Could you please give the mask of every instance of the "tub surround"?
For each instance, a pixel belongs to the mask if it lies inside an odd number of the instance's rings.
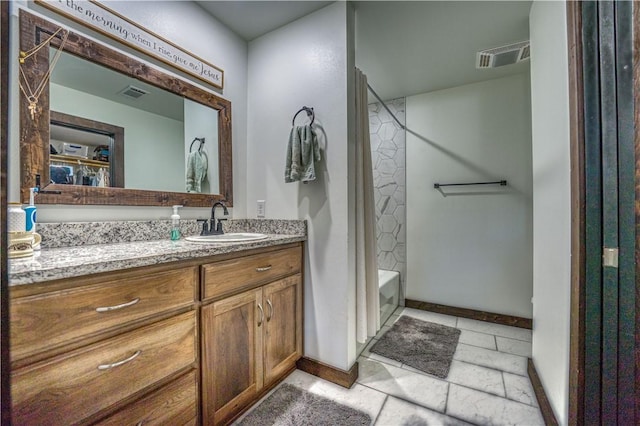
[[[267,234],[268,238],[263,240],[234,243],[192,243],[184,240],[176,241],[169,241],[170,221],[116,222],[38,224],[38,231],[43,237],[43,249],[32,258],[12,260],[9,265],[10,286],[15,286],[99,273],[206,257],[302,241],[307,240],[306,223],[302,221],[270,220],[255,220],[244,219],[229,221],[225,226],[226,232],[258,232]],[[194,220],[185,220],[180,224],[184,235],[199,234],[199,224]]]
[[[404,304],[406,265],[406,151],[405,133],[380,103],[373,103],[368,105],[369,109],[370,133],[373,164],[377,226],[377,251],[378,267],[383,270],[392,270],[400,273],[400,305]],[[387,102],[387,106],[401,122],[405,122],[405,98],[399,98]]]

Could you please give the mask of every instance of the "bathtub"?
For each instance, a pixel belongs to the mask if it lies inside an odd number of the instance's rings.
[[[399,301],[400,277],[399,271],[378,270],[380,299],[380,324],[384,325],[389,317],[397,308]]]

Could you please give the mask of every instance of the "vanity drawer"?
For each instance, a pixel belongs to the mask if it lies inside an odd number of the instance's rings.
[[[194,310],[101,342],[13,372],[12,379],[13,424],[18,425],[50,424],[53,418],[55,424],[72,424],[88,417],[180,370],[193,365],[196,359],[196,318]]]
[[[142,425],[195,425],[197,420],[197,396],[196,373],[192,371],[140,400],[126,407],[122,410],[100,422],[96,425],[103,426]]]
[[[198,275],[197,266],[149,274],[120,274],[109,280],[98,284],[15,299],[11,301],[11,353],[13,361],[89,336],[106,331],[118,326],[176,308],[189,306],[195,302]]]
[[[202,266],[203,276],[203,298],[207,299],[231,294],[256,285],[266,283],[285,276],[300,272],[301,268],[302,248],[298,246],[285,249],[227,260]]]

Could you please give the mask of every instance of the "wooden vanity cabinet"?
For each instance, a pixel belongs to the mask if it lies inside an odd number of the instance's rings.
[[[50,424],[54,425],[89,424],[112,425],[215,425],[229,423],[291,371],[302,354],[302,243],[284,245],[208,258],[205,262],[193,260],[177,263],[13,287],[10,294],[12,381],[12,425]]]
[[[302,310],[301,245],[296,247],[282,250],[268,254],[259,255],[262,263],[256,263],[256,257],[235,260],[236,277],[250,277],[253,284],[261,281],[253,279],[255,270],[267,273],[274,270],[294,270],[294,274],[257,286],[234,295],[225,297],[203,307],[201,315],[202,345],[202,401],[203,425],[227,424],[293,368],[302,354]],[[292,269],[282,268],[276,262],[283,259],[290,263],[296,254]],[[243,289],[247,287],[247,282],[236,279],[234,288]],[[216,277],[209,277],[204,284],[214,282]],[[227,284],[221,285],[226,288],[233,287]]]
[[[193,422],[197,422],[197,383],[195,379],[187,382],[178,381],[186,374],[196,378],[199,345],[196,303],[198,267],[162,266],[124,272],[64,280],[12,289],[10,313],[11,317],[12,371],[12,425],[50,424],[55,425],[90,424],[113,412],[134,413],[137,400],[143,397],[162,405],[153,414],[157,419],[190,417]],[[182,403],[163,405],[157,399],[166,399],[177,384]]]

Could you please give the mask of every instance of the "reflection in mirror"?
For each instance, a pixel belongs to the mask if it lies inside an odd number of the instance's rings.
[[[80,185],[102,187],[124,187],[124,176],[122,155],[124,140],[124,128],[55,111],[50,111],[51,118],[49,148],[49,165],[50,183]]]
[[[39,180],[44,183],[37,197],[36,203],[160,206],[176,205],[210,207],[214,201],[224,201],[227,206],[233,207],[231,137],[231,103],[209,91],[72,31],[66,39],[61,57],[53,69],[51,80],[47,80],[51,59],[50,48],[57,49],[61,44],[58,25],[20,9],[20,51],[33,52],[19,64],[21,76],[25,83],[35,87],[46,83],[46,88],[36,102],[30,102],[21,94],[20,111],[21,198],[28,201],[29,188],[34,187]],[[55,117],[56,113],[71,117],[77,122],[82,120],[118,128],[123,142],[118,143],[117,133],[99,131],[113,139],[98,148],[89,148],[89,140],[76,140],[73,154],[89,157],[85,161],[104,161],[108,156],[109,179],[92,180],[92,171],[88,171],[89,179],[70,169],[60,178],[51,179],[50,166],[65,166],[57,156],[65,148],[56,141],[58,129]],[[195,151],[202,157],[198,172],[189,174],[190,143],[196,139],[206,141]],[[82,128],[96,134],[92,125],[65,127]],[[50,43],[47,49],[36,49],[43,42]],[[187,192],[187,175],[190,175],[190,188],[193,192]],[[58,153],[51,154],[52,145]]]
[[[51,75],[50,88],[50,109],[92,120],[106,122],[124,128],[124,188],[178,192],[197,192],[215,194],[219,193],[217,142],[218,112],[211,108],[70,54],[62,53]],[[206,139],[206,143],[201,147],[198,165],[198,185],[187,186],[187,167],[190,156],[189,145],[195,137]],[[88,144],[77,141],[78,148],[87,157]],[[94,187],[96,181],[93,177],[89,181]],[[55,54],[55,49],[50,48],[50,55]],[[83,180],[74,179],[74,185]]]

